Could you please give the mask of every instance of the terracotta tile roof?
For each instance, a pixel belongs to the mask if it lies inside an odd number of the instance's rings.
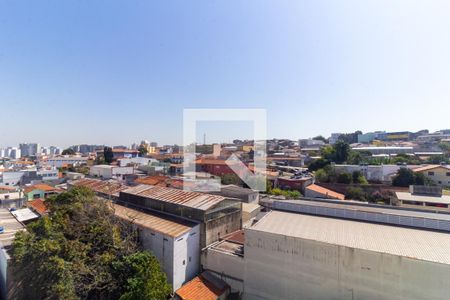
[[[199,159],[195,161],[196,164],[203,165],[227,165],[226,160],[218,159]],[[237,163],[236,161],[235,163]]]
[[[75,186],[83,186],[92,189],[94,192],[113,196],[119,196],[119,192],[128,188],[130,188],[128,186],[112,180],[108,181],[104,181],[97,179],[90,179],[86,178],[84,179],[76,180],[70,183]]]
[[[341,194],[326,188],[320,186],[315,184],[312,184],[306,187],[306,189],[308,189],[324,195],[324,196],[328,198],[332,198],[336,199],[343,200],[345,199],[345,195]]]
[[[135,183],[151,185],[155,185],[166,186],[166,183],[169,179],[169,177],[165,176],[157,175],[153,175],[155,176],[150,176],[142,178],[139,178],[135,180]]]
[[[206,279],[204,275],[199,275],[184,285],[175,292],[182,300],[215,300],[225,293],[229,287],[228,285],[223,285],[222,288],[218,287],[214,284]]]
[[[49,185],[45,184],[37,184],[30,186],[26,186],[24,189],[25,193],[28,193],[34,190],[40,190],[48,192],[51,191],[56,191],[57,189]]]
[[[413,172],[421,172],[430,170],[438,168],[443,168],[447,170],[450,170],[450,168],[446,166],[440,165],[426,165],[428,166],[424,166],[413,169]]]
[[[41,199],[40,198],[38,199],[33,200],[29,202],[28,201],[28,205],[34,210],[41,215],[43,215],[47,213],[48,212],[48,208],[46,203]]]

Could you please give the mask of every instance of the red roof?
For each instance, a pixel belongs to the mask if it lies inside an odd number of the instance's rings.
[[[24,189],[25,193],[28,193],[34,190],[50,191],[56,191],[57,189],[49,185],[45,184],[37,184],[30,186],[26,186]]]
[[[450,170],[450,168],[446,167],[447,166],[437,165],[429,165],[425,166],[419,167],[415,169],[413,169],[413,172],[421,172],[431,170],[438,168],[443,168],[447,170]]]
[[[221,288],[218,287],[201,275],[199,275],[184,285],[175,292],[182,300],[216,300],[228,290],[230,286],[225,285]]]
[[[43,200],[39,198],[29,202],[29,206],[34,210],[41,215],[46,214],[48,211],[47,205]]]
[[[153,185],[166,186],[166,182],[169,178],[170,177],[159,175],[155,175],[146,177],[142,178],[139,178],[135,180],[135,183],[145,184],[149,185]]]
[[[328,198],[332,198],[336,199],[343,200],[345,199],[345,195],[341,194],[326,188],[320,186],[315,184],[312,184],[308,186],[305,188],[321,194]]]

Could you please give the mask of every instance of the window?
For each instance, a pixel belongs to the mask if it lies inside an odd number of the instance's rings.
[[[186,260],[183,260],[183,264],[184,266],[186,262],[184,261]]]
[[[191,255],[189,258],[189,262],[191,262]]]
[[[450,172],[447,172],[446,175],[448,177],[450,177]]]
[[[434,172],[430,172],[432,171],[428,172],[429,177],[430,176],[434,176]]]

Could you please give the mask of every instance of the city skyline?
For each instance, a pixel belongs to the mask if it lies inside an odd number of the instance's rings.
[[[182,116],[184,108],[267,108],[268,136],[294,139],[335,132],[370,131],[378,130],[395,131],[401,128],[413,131],[422,129],[423,119],[431,131],[448,128],[447,116],[450,109],[450,56],[450,38],[446,31],[450,26],[450,3],[443,1],[341,1],[337,4],[319,0],[312,3],[294,1],[268,2],[250,1],[243,5],[236,2],[213,3],[189,2],[158,3],[136,2],[125,5],[120,2],[94,2],[67,1],[42,3],[4,2],[0,4],[0,100],[4,125],[0,127],[0,145],[14,145],[24,141],[37,141],[46,145],[58,144],[65,145],[84,143],[123,144],[150,137],[162,144],[182,144]],[[220,140],[239,138],[234,131],[223,130],[218,134],[208,134]]]

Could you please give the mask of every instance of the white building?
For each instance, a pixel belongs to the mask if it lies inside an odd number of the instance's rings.
[[[450,291],[450,235],[446,233],[375,224],[277,211],[273,211],[264,217],[253,227],[245,229],[245,281],[244,299],[400,299],[447,299]]]
[[[200,225],[198,224],[149,213],[140,211],[115,204],[113,208],[116,216],[125,220],[131,221],[139,230],[139,237],[143,245],[144,249],[151,251],[153,255],[157,258],[164,272],[166,273],[168,281],[171,284],[174,291],[193,278],[198,274],[200,265]]]
[[[118,160],[120,166],[123,167],[130,165],[147,166],[147,165],[156,164],[160,161],[157,160],[152,158],[139,157],[135,157],[133,158],[122,158]]]
[[[339,139],[339,137],[343,134],[341,133],[332,133],[329,139],[329,144],[335,144]]]
[[[339,174],[344,172],[349,173],[356,171],[360,171],[364,176],[367,180],[371,181],[390,182],[393,175],[396,174],[399,169],[406,166],[396,165],[333,165],[335,172]],[[412,169],[419,166],[413,165],[409,165],[405,167]]]
[[[94,177],[98,177],[104,179],[110,179],[114,178],[120,180],[122,180],[126,178],[123,176],[134,174],[134,168],[132,167],[123,167],[107,165],[95,165],[90,168],[89,175]]]
[[[51,166],[53,166],[59,168],[66,165],[79,165],[86,164],[88,160],[88,158],[87,157],[75,156],[57,156],[59,157],[54,157],[47,159],[47,164]]]

